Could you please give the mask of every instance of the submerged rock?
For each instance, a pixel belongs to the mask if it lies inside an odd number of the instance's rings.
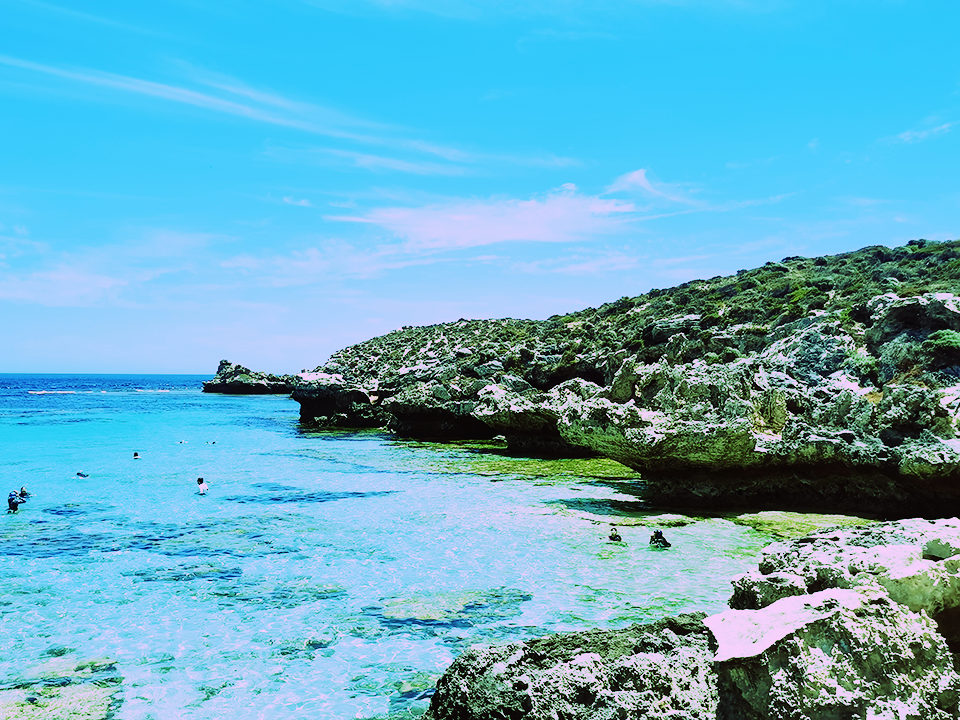
[[[858,526],[872,524],[874,520],[844,515],[799,513],[782,511],[762,511],[755,513],[743,514],[729,519],[736,524],[751,527],[758,531],[784,539],[801,537],[815,531],[827,528]]]
[[[68,648],[52,647],[47,652],[48,658],[38,665],[25,670],[21,679],[0,687],[0,716],[6,720],[105,720],[112,717],[120,705],[123,678],[119,675],[114,660],[99,658],[79,661]]]

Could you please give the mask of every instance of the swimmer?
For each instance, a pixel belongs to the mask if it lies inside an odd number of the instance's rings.
[[[32,495],[27,491],[26,486],[22,486],[19,492],[19,496],[25,500]]]
[[[139,453],[138,452],[134,452],[133,455],[133,459],[140,459]]]
[[[609,536],[609,540],[614,542],[618,542],[622,541],[622,538],[617,530],[615,526],[611,526],[611,528]]]
[[[26,499],[21,497],[19,493],[15,490],[8,495],[8,513],[18,513],[19,505],[25,503]]]
[[[198,494],[202,495],[206,494],[209,488],[202,477],[197,478],[198,490]]]
[[[76,475],[81,478],[85,478],[89,477],[89,475],[85,473],[77,471]]]
[[[655,530],[650,538],[649,543],[651,545],[658,548],[667,548],[671,547],[671,543],[668,542],[664,536],[661,530]]]

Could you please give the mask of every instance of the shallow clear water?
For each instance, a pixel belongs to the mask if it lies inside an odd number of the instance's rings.
[[[674,547],[662,553],[648,549],[644,527],[623,527],[624,544],[607,543],[607,514],[636,505],[630,473],[610,471],[611,463],[522,461],[477,453],[468,448],[395,442],[382,434],[314,434],[298,428],[298,405],[288,398],[203,395],[199,377],[179,376],[0,376],[0,465],[11,491],[25,484],[33,495],[17,514],[0,515],[0,686],[9,685],[68,648],[70,658],[113,658],[123,679],[117,718],[347,718],[420,712],[435,678],[471,643],[501,642],[586,627],[617,627],[689,610],[719,611],[730,594],[729,578],[751,566],[770,537],[717,518],[666,531]],[[207,497],[196,493],[198,475],[211,486]]]

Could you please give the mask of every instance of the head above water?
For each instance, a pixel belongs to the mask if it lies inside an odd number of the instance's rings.
[[[133,455],[134,458],[137,459],[139,458],[139,454],[138,452],[134,452]]]
[[[197,485],[205,483],[202,477],[198,477],[197,480]]]

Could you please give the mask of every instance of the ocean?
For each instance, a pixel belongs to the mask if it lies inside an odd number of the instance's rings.
[[[201,375],[0,375],[0,464],[9,492],[25,486],[32,495],[17,513],[0,517],[0,693],[61,677],[111,687],[110,716],[120,720],[414,717],[425,711],[435,680],[462,650],[475,643],[500,643],[590,627],[614,628],[686,611],[720,612],[730,594],[729,578],[752,567],[771,537],[716,517],[664,531],[674,546],[663,553],[649,549],[637,475],[611,461],[516,459],[475,447],[398,441],[381,432],[313,432],[298,425],[299,405],[288,397],[204,395]],[[608,542],[609,525],[624,515],[623,543]],[[208,495],[197,494],[199,476],[209,485]],[[101,671],[85,680],[78,666]]]

